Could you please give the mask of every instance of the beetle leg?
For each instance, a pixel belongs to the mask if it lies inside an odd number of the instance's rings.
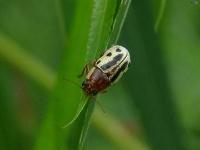
[[[85,68],[85,73],[88,74],[89,72],[89,65],[87,64]]]
[[[104,108],[99,101],[96,100],[96,101],[100,108],[103,112],[103,113],[107,113],[106,112]]]
[[[77,76],[80,78],[85,74],[88,74],[89,72],[89,65],[95,66],[96,61],[92,61],[92,62],[85,65],[80,75]]]
[[[96,96],[92,96],[91,98],[97,103],[99,107],[102,111],[103,113],[107,113],[106,112],[104,108],[101,104],[96,98]]]
[[[80,75],[78,75],[78,76],[80,79],[83,75],[88,73],[89,72],[89,68],[88,64],[86,64],[83,69]]]

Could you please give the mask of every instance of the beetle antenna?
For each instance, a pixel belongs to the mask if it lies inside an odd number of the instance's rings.
[[[63,76],[63,80],[64,80],[73,84],[74,85],[75,85],[80,88],[82,89],[82,87],[76,82],[72,80],[68,79],[64,77]]]

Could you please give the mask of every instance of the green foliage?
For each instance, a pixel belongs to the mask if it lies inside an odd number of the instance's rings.
[[[118,149],[125,150],[129,149],[146,150],[182,150],[186,149],[195,150],[200,149],[199,138],[200,127],[199,122],[199,90],[200,86],[199,79],[199,40],[200,22],[198,18],[200,6],[199,1],[169,1],[165,0],[148,2],[143,0],[117,0],[57,0],[11,1],[0,1],[0,64],[1,68],[0,77],[1,86],[0,97],[0,149],[12,150],[17,149],[53,150],[62,149],[113,150]],[[97,99],[105,108],[106,114],[96,109],[95,102],[92,98],[85,96],[80,88],[68,81],[74,81],[80,86],[84,78],[77,78],[85,64],[92,63],[105,49],[114,44],[124,45],[130,52],[132,60],[132,65],[121,81],[110,89],[106,94],[99,95]],[[76,113],[80,103],[84,106],[77,119],[67,128],[61,128],[72,120]]]
[[[146,2],[142,3],[141,1],[134,1],[137,7],[132,13],[132,22],[130,22],[130,26],[135,26],[134,33],[135,33],[133,38],[133,33],[126,34],[126,37],[128,34],[130,43],[134,45],[136,58],[135,63],[141,65],[135,66],[135,72],[131,72],[128,74],[134,78],[127,82],[128,90],[130,90],[130,94],[135,98],[135,102],[140,111],[141,117],[144,122],[144,127],[146,131],[150,141],[152,144],[153,149],[158,150],[170,150],[184,149],[184,145],[181,139],[182,135],[181,134],[182,128],[180,127],[176,112],[174,108],[173,99],[168,86],[166,72],[164,64],[162,57],[162,53],[159,38],[156,34],[154,30],[154,24],[152,15],[150,11],[148,11],[148,6]],[[145,61],[142,60],[146,57]],[[146,10],[145,12],[142,10]]]

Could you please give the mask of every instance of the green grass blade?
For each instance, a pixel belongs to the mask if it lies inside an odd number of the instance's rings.
[[[98,50],[103,50],[106,48],[109,37],[109,34],[108,29],[111,29],[112,23],[113,25],[113,20],[109,17],[114,16],[116,4],[110,1],[94,1],[93,6],[91,17],[91,20],[90,29],[88,33],[87,49],[86,54],[86,61],[94,59]],[[95,102],[92,98],[88,98],[86,103],[87,103],[77,120],[78,123],[76,123],[80,130],[79,135],[80,136],[76,136],[79,140],[78,147],[76,148],[75,143],[73,148],[75,149],[83,149],[83,147],[89,124],[89,121],[92,114],[94,108]],[[75,123],[74,126],[76,126]]]
[[[88,52],[100,49],[102,50],[106,48],[108,46],[109,40],[110,39],[117,41],[125,17],[127,12],[130,1],[126,1],[127,3],[126,5],[124,1],[121,1],[121,4],[119,5],[120,9],[116,9],[118,5],[118,4],[114,2],[104,1],[94,1],[93,13],[92,15],[91,26],[89,34],[88,47]],[[85,116],[82,131],[80,137],[79,149],[83,149],[83,143],[84,143],[89,123],[90,117],[93,111],[94,102],[92,100],[94,99],[89,98],[87,101],[88,104],[86,106],[88,107],[81,113],[85,114]],[[86,58],[87,60],[91,58],[95,57],[94,53],[86,53],[88,54]],[[111,29],[109,33],[107,29]],[[113,37],[111,37],[115,35],[117,36]],[[112,18],[114,19],[112,21],[111,17]],[[110,33],[112,34],[107,34]]]
[[[84,148],[84,144],[86,137],[89,126],[91,116],[93,112],[95,104],[95,100],[91,98],[91,99],[86,100],[88,101],[86,107],[85,106],[85,111],[82,112],[85,112],[83,117],[82,116],[83,122],[82,120],[83,127],[81,131],[81,133],[79,139],[79,145],[78,149],[82,149]]]
[[[110,46],[114,44],[117,44],[117,42],[119,38],[120,33],[124,23],[128,10],[131,3],[131,0],[121,0],[121,2],[120,0],[117,8],[116,6],[116,16],[115,16],[112,28],[112,32],[110,36],[109,43],[108,45]]]
[[[160,8],[158,14],[154,27],[154,30],[157,32],[160,25],[162,19],[164,15],[166,5],[167,1],[168,0],[161,0],[160,4]]]
[[[148,139],[151,143],[152,149],[157,150],[185,150],[183,139],[182,129],[179,120],[175,107],[172,93],[168,84],[168,79],[165,66],[162,50],[160,38],[154,31],[154,24],[153,17],[149,3],[145,1],[137,0],[134,3],[134,9],[132,9],[128,23],[128,28],[123,32],[125,33],[124,38],[128,43],[130,47],[135,48],[133,53],[131,49],[130,52],[134,61],[133,63],[137,65],[129,69],[127,81],[128,88],[127,89],[130,93],[130,94],[134,99],[136,105],[139,110]]]

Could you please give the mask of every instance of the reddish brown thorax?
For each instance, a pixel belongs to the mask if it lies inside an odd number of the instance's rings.
[[[89,79],[87,79],[83,82],[82,86],[83,90],[87,93],[86,94],[94,96],[99,92],[103,91],[104,90],[110,85],[110,81],[106,74],[102,72],[99,68],[96,67],[92,74],[90,75]]]

